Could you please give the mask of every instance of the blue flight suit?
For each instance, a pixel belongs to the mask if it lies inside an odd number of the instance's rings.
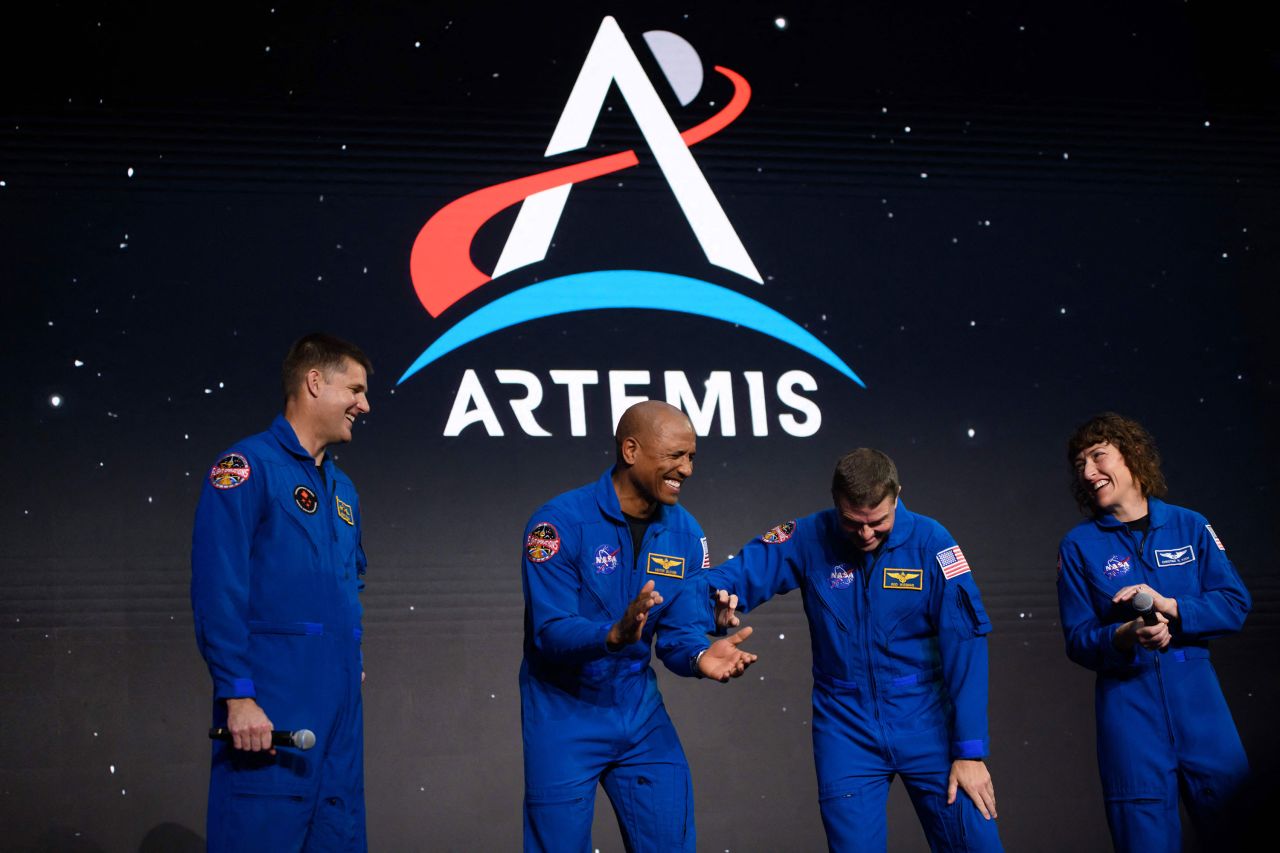
[[[1200,836],[1208,844],[1215,838],[1215,822],[1249,773],[1246,755],[1209,659],[1208,640],[1240,630],[1251,605],[1250,597],[1219,540],[1203,515],[1148,497],[1150,526],[1144,537],[1108,514],[1085,521],[1066,534],[1059,548],[1058,597],[1069,659],[1097,673],[1095,696],[1098,759],[1110,831],[1117,851],[1180,851],[1179,788]],[[1111,599],[1120,588],[1141,583],[1178,602],[1179,619],[1172,627],[1172,643],[1161,653],[1137,647],[1126,653],[1115,648],[1111,639],[1119,625],[1136,617],[1130,605],[1114,606]]]
[[[681,676],[696,676],[694,658],[709,646],[706,634],[713,629],[710,601],[698,579],[708,561],[705,538],[693,517],[679,505],[657,507],[637,555],[608,470],[598,481],[558,496],[536,511],[526,528],[522,572],[525,607],[524,657],[519,674],[525,771],[524,840],[525,851],[589,852],[596,784],[602,784],[614,807],[627,851],[694,851],[695,831],[691,776],[684,752],[662,700],[650,661],[652,644],[667,668]],[[647,617],[640,640],[611,653],[605,637],[649,579],[664,599]]]
[[[319,468],[299,442],[289,421],[279,415],[267,431],[245,439],[223,454],[206,479],[196,515],[192,551],[192,600],[197,643],[213,678],[213,726],[226,726],[226,698],[253,696],[278,730],[311,729],[317,744],[308,751],[280,747],[275,755],[236,750],[227,742],[213,743],[207,825],[209,851],[366,851],[361,690],[361,591],[366,562],[361,544],[359,503],[353,483],[327,457]]]
[[[988,670],[986,636],[992,629],[966,561],[950,534],[933,519],[910,512],[899,502],[893,529],[877,553],[864,554],[845,538],[836,509],[830,509],[775,527],[707,574],[711,585],[737,594],[745,613],[776,595],[800,588],[809,625],[813,664],[813,740],[822,818],[831,851],[883,851],[886,847],[886,803],[893,775],[902,775],[932,850],[1001,850],[995,820],[986,821],[968,796],[959,790],[954,805],[945,804],[952,760],[977,759],[988,755],[987,702]]]

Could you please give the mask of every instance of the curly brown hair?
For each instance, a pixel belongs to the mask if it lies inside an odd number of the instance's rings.
[[[1067,442],[1066,457],[1072,472],[1071,488],[1073,496],[1082,512],[1088,516],[1097,512],[1091,492],[1082,482],[1075,469],[1076,458],[1083,451],[1097,444],[1108,443],[1118,450],[1145,497],[1163,497],[1167,491],[1166,481],[1160,467],[1161,461],[1154,439],[1146,429],[1136,421],[1113,412],[1106,412],[1095,416],[1076,428]]]

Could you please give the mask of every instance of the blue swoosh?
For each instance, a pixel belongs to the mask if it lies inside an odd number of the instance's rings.
[[[668,273],[639,270],[606,270],[574,274],[531,285],[506,295],[466,316],[432,343],[399,378],[397,386],[425,366],[456,349],[493,332],[528,321],[578,311],[613,309],[650,309],[693,314],[743,326],[778,339],[822,361],[864,388],[865,384],[841,358],[808,331],[776,311],[737,292],[704,281]]]

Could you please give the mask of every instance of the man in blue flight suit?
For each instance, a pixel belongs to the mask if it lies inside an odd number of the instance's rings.
[[[901,488],[895,464],[881,451],[861,447],[839,459],[832,482],[833,508],[774,527],[707,575],[720,598],[749,611],[776,595],[800,588],[810,630],[813,661],[813,740],[822,819],[831,851],[883,851],[886,847],[886,808],[889,786],[895,774],[902,777],[933,851],[1000,851],[993,783],[983,760],[988,753],[986,636],[991,628],[965,556],[949,533],[932,519],[910,512],[898,502]],[[730,610],[726,622],[739,624]]]
[[[1233,849],[1223,817],[1249,772],[1246,755],[1209,659],[1208,640],[1239,631],[1252,602],[1215,532],[1202,515],[1161,501],[1167,489],[1153,439],[1139,423],[1111,412],[1080,425],[1068,441],[1067,457],[1075,472],[1073,490],[1079,507],[1091,517],[1070,531],[1060,544],[1057,586],[1062,625],[1069,659],[1096,672],[1097,753],[1109,826],[1116,851],[1180,851],[1179,790],[1205,848]],[[1139,593],[1151,598],[1147,616],[1137,614],[1134,602]]]
[[[192,600],[197,641],[213,679],[213,726],[229,729],[231,741],[213,743],[207,825],[209,851],[366,851],[364,798],[360,590],[366,562],[361,545],[359,503],[353,483],[326,457],[327,446],[350,441],[355,420],[370,410],[366,394],[370,360],[356,346],[328,335],[312,334],[294,343],[283,364],[285,407],[269,429],[231,446],[210,470],[197,509],[192,548]],[[304,729],[314,730],[317,745],[308,752],[272,748],[271,731]]]
[[[749,627],[709,645],[706,635],[713,627],[710,598],[699,578],[709,562],[706,540],[694,518],[677,503],[686,480],[692,475],[696,438],[688,418],[674,406],[650,400],[628,408],[616,428],[616,465],[596,482],[555,497],[535,512],[526,528],[522,572],[525,606],[524,658],[520,671],[525,778],[524,843],[525,851],[589,852],[596,787],[600,783],[613,804],[627,851],[666,853],[695,850],[694,811],[689,767],[650,666],[651,645],[671,672],[725,681],[740,674],[757,658],[737,647],[750,633]]]

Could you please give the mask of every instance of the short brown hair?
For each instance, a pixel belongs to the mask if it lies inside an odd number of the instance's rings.
[[[1139,486],[1144,497],[1163,497],[1168,489],[1160,467],[1161,461],[1154,439],[1142,425],[1134,420],[1113,412],[1106,412],[1095,416],[1076,428],[1067,442],[1067,461],[1072,470],[1071,488],[1074,497],[1083,514],[1094,514],[1096,510],[1091,491],[1081,481],[1075,470],[1076,457],[1083,451],[1098,444],[1106,443],[1116,448]]]
[[[364,367],[367,375],[372,375],[373,371],[371,361],[360,348],[349,342],[325,333],[313,333],[300,338],[290,347],[282,366],[282,382],[285,399],[290,399],[300,386],[307,372],[317,368],[326,378],[343,369],[345,360],[350,359]]]
[[[833,498],[842,497],[858,508],[877,506],[888,497],[896,497],[900,490],[900,484],[896,467],[892,459],[881,451],[869,448],[857,448],[838,459],[831,486]]]

